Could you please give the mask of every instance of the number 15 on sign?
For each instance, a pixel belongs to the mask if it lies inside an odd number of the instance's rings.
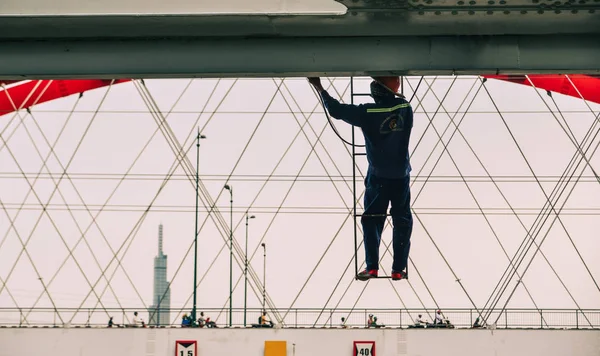
[[[176,343],[175,352],[175,356],[196,356],[197,354],[197,344],[196,340],[177,340]]]
[[[375,341],[354,341],[354,351],[353,356],[374,356],[376,355],[375,350]]]

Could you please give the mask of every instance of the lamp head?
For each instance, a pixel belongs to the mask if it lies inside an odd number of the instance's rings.
[[[255,215],[251,215],[250,217],[249,215],[249,219],[254,219],[255,217]]]
[[[262,248],[263,247],[266,247],[266,244],[265,243],[261,243]]]
[[[200,135],[200,139],[205,139],[208,138],[204,135]]]
[[[224,188],[227,190],[231,190],[231,187],[227,184],[225,184]]]

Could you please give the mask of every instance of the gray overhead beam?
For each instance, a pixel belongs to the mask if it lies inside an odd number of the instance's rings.
[[[228,77],[252,76],[257,77],[322,75],[333,76],[370,75],[390,73],[410,75],[489,74],[577,73],[600,74],[600,42],[595,35],[560,35],[524,36],[433,36],[411,37],[365,37],[337,38],[323,37],[301,38],[214,38],[107,40],[0,41],[0,79],[49,78],[122,78]]]

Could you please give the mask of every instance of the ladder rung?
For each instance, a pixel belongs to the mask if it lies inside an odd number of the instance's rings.
[[[365,216],[376,217],[391,216],[391,214],[355,214],[355,217],[360,217]]]
[[[352,96],[371,96],[371,94],[369,93],[353,93]]]
[[[366,152],[355,152],[354,155],[357,156],[365,156],[366,154]]]

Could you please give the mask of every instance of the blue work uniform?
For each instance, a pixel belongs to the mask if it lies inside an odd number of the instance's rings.
[[[321,91],[323,102],[331,117],[361,128],[364,136],[367,158],[369,165],[365,180],[364,211],[361,221],[363,229],[367,270],[379,270],[379,247],[388,207],[391,201],[391,213],[393,224],[393,241],[394,261],[392,267],[392,272],[402,272],[407,266],[413,222],[410,207],[410,177],[411,167],[409,159],[409,143],[413,122],[413,112],[409,102],[402,97],[391,97],[383,98],[376,103],[356,105],[342,104],[325,91]]]

